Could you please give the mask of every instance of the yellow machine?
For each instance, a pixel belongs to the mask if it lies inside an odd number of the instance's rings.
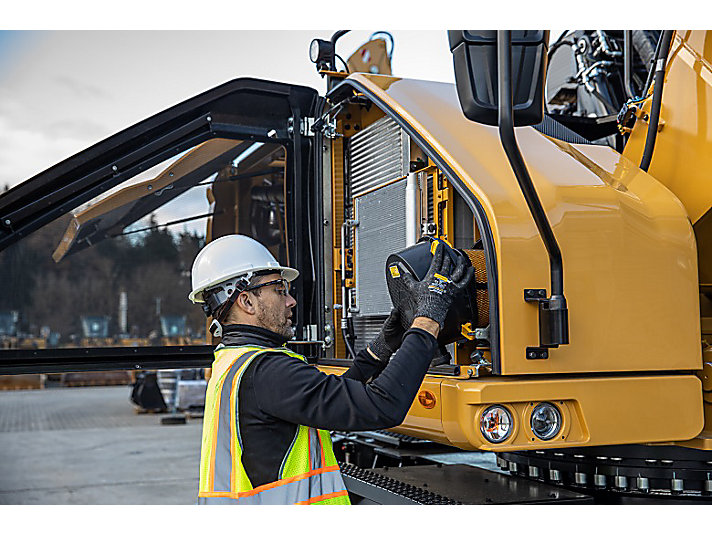
[[[331,288],[346,287],[346,293],[332,292],[335,326],[344,309],[358,331],[356,344],[362,346],[375,331],[362,304],[376,287],[362,271],[372,256],[383,263],[384,251],[411,245],[391,221],[374,223],[358,213],[367,211],[371,196],[392,213],[415,205],[416,237],[429,233],[465,250],[483,244],[486,269],[478,278],[488,286],[487,318],[480,313],[463,330],[463,339],[451,347],[452,365],[438,368],[428,375],[407,417],[397,432],[467,449],[537,452],[499,454],[499,465],[513,473],[581,488],[622,490],[636,494],[705,494],[712,489],[705,451],[712,445],[709,350],[702,351],[704,337],[710,335],[710,281],[706,277],[705,217],[712,204],[712,190],[706,180],[710,147],[705,125],[711,112],[705,104],[710,85],[709,31],[677,32],[670,46],[654,157],[648,174],[639,168],[655,86],[635,110],[638,116],[622,154],[608,146],[567,142],[529,127],[517,129],[517,141],[562,253],[569,314],[570,343],[548,350],[547,359],[531,358],[527,350],[538,345],[537,305],[525,296],[528,289],[551,292],[548,258],[534,222],[503,151],[497,128],[472,122],[464,116],[452,85],[352,73],[332,95],[330,166],[333,218],[323,239],[333,247]],[[383,171],[379,182],[370,168],[359,174],[366,161],[385,160],[384,146],[389,144],[394,158],[407,153],[399,170]],[[549,434],[533,431],[537,409],[558,420]],[[413,202],[391,200],[389,191],[400,187],[407,197],[409,182],[416,184]],[[484,426],[494,422],[508,428],[493,440],[485,437]],[[347,352],[338,340],[331,353],[337,359]],[[390,128],[399,146],[382,132]],[[328,372],[340,373],[338,366],[326,366]]]
[[[635,497],[649,494],[706,498],[712,489],[712,371],[712,250],[705,240],[712,232],[712,188],[706,179],[712,156],[707,124],[712,122],[712,31],[676,31],[656,59],[655,68],[664,67],[664,83],[652,82],[641,97],[629,100],[619,122],[625,147],[605,142],[592,143],[570,128],[552,114],[536,127],[516,127],[516,143],[562,258],[565,301],[556,343],[548,340],[548,307],[555,292],[550,251],[511,165],[497,126],[467,119],[457,85],[392,77],[387,41],[378,35],[347,60],[349,73],[338,70],[334,54],[337,38],[313,41],[309,54],[328,83],[325,98],[308,88],[246,79],[235,80],[139,123],[82,153],[82,169],[72,158],[0,196],[0,219],[9,221],[2,247],[53,217],[46,205],[23,213],[20,202],[36,203],[64,177],[88,180],[78,192],[91,189],[90,177],[104,176],[112,193],[76,215],[54,254],[55,259],[117,233],[185,188],[204,185],[212,213],[207,226],[207,240],[231,233],[249,234],[264,243],[279,261],[301,269],[295,285],[297,338],[293,343],[326,373],[343,373],[350,357],[375,335],[391,308],[385,263],[389,255],[415,245],[422,239],[439,239],[466,254],[476,269],[476,313],[460,326],[461,338],[443,347],[443,359],[431,368],[405,421],[394,432],[468,450],[495,451],[500,466],[514,474],[591,491],[616,490]],[[121,189],[120,183],[170,156],[182,156],[143,181]],[[615,39],[592,33],[596,52],[616,57]],[[644,155],[649,123],[654,122],[654,152]],[[87,198],[67,195],[56,200],[71,208]],[[560,90],[552,101],[567,102]],[[649,170],[639,168],[647,156]],[[659,121],[654,107],[660,97]]]

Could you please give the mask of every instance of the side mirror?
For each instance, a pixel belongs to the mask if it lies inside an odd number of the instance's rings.
[[[498,85],[497,30],[449,30],[448,35],[450,48],[453,55],[456,83],[459,100],[465,116],[472,121],[494,126],[498,125]],[[549,30],[511,30],[512,84],[512,97],[514,126],[525,126],[537,124],[543,120],[544,106],[544,90],[549,34]]]

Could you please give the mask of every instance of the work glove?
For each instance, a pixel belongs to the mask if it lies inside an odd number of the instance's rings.
[[[416,303],[415,317],[426,317],[438,322],[441,331],[444,327],[445,319],[452,304],[466,289],[474,274],[474,268],[468,265],[464,257],[459,256],[453,272],[451,258],[445,253],[444,246],[438,244],[429,269],[422,281],[417,281],[412,274],[404,269],[404,285]]]
[[[368,348],[372,355],[382,362],[387,363],[394,352],[400,347],[405,330],[401,323],[400,315],[397,309],[392,309],[379,334],[368,344]]]

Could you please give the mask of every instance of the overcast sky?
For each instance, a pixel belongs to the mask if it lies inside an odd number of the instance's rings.
[[[311,86],[323,93],[324,83],[307,57],[311,38],[329,38],[334,30],[282,31],[60,31],[36,32],[0,31],[0,186],[13,186],[100,140],[155,113],[233,78],[249,76]],[[454,74],[445,31],[392,31],[395,41],[393,68],[395,75],[454,83]],[[208,207],[202,189],[184,195],[157,213],[160,223],[206,212]],[[371,31],[354,31],[339,40],[337,51],[345,59],[370,36]],[[205,222],[199,221],[189,226],[203,233]]]

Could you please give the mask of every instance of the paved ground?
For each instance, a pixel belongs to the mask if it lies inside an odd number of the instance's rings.
[[[161,414],[136,414],[129,400],[129,386],[85,387],[19,391],[0,391],[0,504],[195,504],[198,486],[202,419],[188,419],[186,425],[171,426],[161,425]],[[431,459],[446,463],[463,463],[498,471],[492,453],[440,453]]]
[[[136,415],[129,399],[129,386],[112,387],[88,387],[19,391],[0,391],[0,504],[194,504],[197,492],[202,420],[188,420],[187,425],[165,426],[160,424],[161,415]]]

